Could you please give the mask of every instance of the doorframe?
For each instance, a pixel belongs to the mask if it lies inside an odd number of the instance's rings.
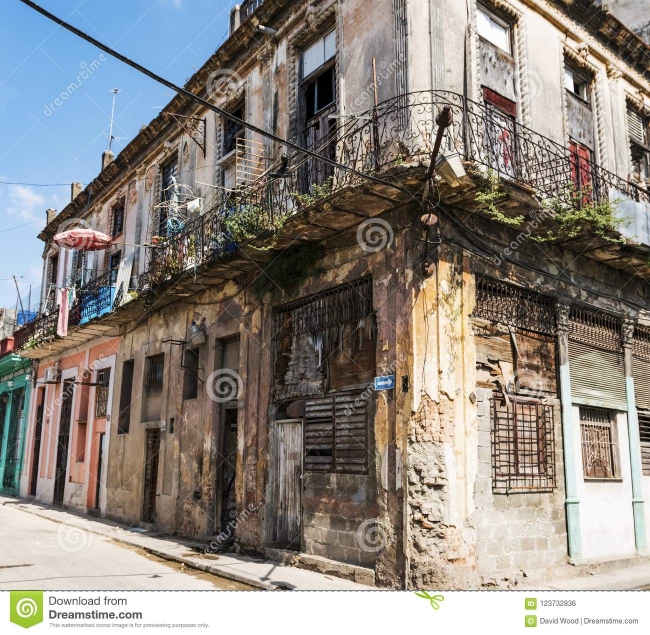
[[[53,460],[52,485],[52,504],[54,504],[54,497],[56,490],[56,482],[59,445],[59,441],[61,422],[61,418],[63,407],[63,393],[65,386],[66,380],[76,380],[77,372],[77,367],[62,371],[60,380],[59,399],[59,404],[57,416],[57,424],[53,441],[55,445],[55,450]],[[72,438],[73,430],[75,403],[77,392],[77,385],[73,383],[73,388],[71,400],[70,421],[70,425],[65,465],[63,495],[61,505],[65,505],[65,493],[68,482],[70,471],[70,447]]]

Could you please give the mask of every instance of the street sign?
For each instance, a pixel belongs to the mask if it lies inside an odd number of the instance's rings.
[[[374,384],[375,391],[395,389],[395,379],[394,375],[385,376],[375,377]]]

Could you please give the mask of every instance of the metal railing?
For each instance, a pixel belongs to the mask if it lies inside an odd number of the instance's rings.
[[[650,203],[650,192],[583,157],[578,157],[562,145],[522,125],[488,106],[448,91],[424,91],[399,96],[347,120],[339,120],[333,130],[309,148],[314,152],[339,164],[333,165],[295,150],[284,162],[280,160],[249,186],[234,192],[214,189],[214,198],[205,205],[206,212],[185,224],[181,231],[167,237],[148,249],[146,270],[139,282],[140,291],[148,291],[184,273],[195,272],[205,264],[233,256],[241,244],[254,237],[272,236],[283,219],[344,189],[367,182],[363,174],[378,175],[397,182],[396,172],[402,164],[428,163],[437,133],[436,116],[446,106],[450,107],[454,122],[445,132],[442,151],[459,153],[463,160],[495,174],[505,181],[529,189],[540,199],[559,200],[571,205],[581,205],[585,199],[604,201],[615,191],[630,199]],[[71,324],[81,324],[112,309],[114,301],[107,273],[80,288],[71,316]],[[25,341],[20,329],[16,332],[17,342]],[[576,192],[583,189],[588,182],[589,193]]]
[[[50,342],[57,337],[58,308],[48,313],[44,313],[14,332],[14,350],[17,351],[34,348],[44,343]]]

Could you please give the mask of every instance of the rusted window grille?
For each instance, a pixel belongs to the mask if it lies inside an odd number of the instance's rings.
[[[294,336],[306,333],[315,333],[336,327],[349,322],[357,322],[371,316],[373,312],[372,277],[367,277],[357,281],[336,287],[278,307],[273,308],[273,339],[278,341],[287,336]]]
[[[639,427],[640,435],[641,455],[643,474],[650,477],[650,412],[646,412],[644,413],[639,413]]]
[[[639,325],[638,324],[635,328],[633,343],[633,354],[640,359],[647,361],[650,361],[650,328]]]
[[[164,366],[164,353],[147,358],[146,385],[146,389],[147,395],[158,394],[162,393],[163,386]]]
[[[555,313],[553,299],[548,297],[484,277],[476,281],[476,305],[472,317],[481,318],[532,331],[545,334],[555,334]]]
[[[615,439],[612,414],[609,410],[581,407],[580,412],[583,466],[583,473],[586,478],[617,478],[617,456],[618,450]]]
[[[571,312],[571,324],[569,334],[569,339],[598,348],[617,352],[622,350],[622,322],[620,318],[600,312],[573,306]]]
[[[98,418],[102,418],[107,416],[110,375],[110,369],[98,370],[96,383],[101,384],[96,387],[95,415]]]
[[[525,399],[510,395],[508,401],[501,393],[495,393],[491,401],[492,436],[493,491],[496,495],[521,492],[550,492],[556,487],[554,427],[554,414],[553,407],[538,400]]]

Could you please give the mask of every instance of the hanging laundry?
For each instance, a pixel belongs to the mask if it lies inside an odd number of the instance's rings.
[[[57,335],[61,337],[66,337],[68,329],[68,322],[70,302],[69,288],[63,288],[61,289],[57,289],[57,299],[59,303],[59,313],[57,327]]]

